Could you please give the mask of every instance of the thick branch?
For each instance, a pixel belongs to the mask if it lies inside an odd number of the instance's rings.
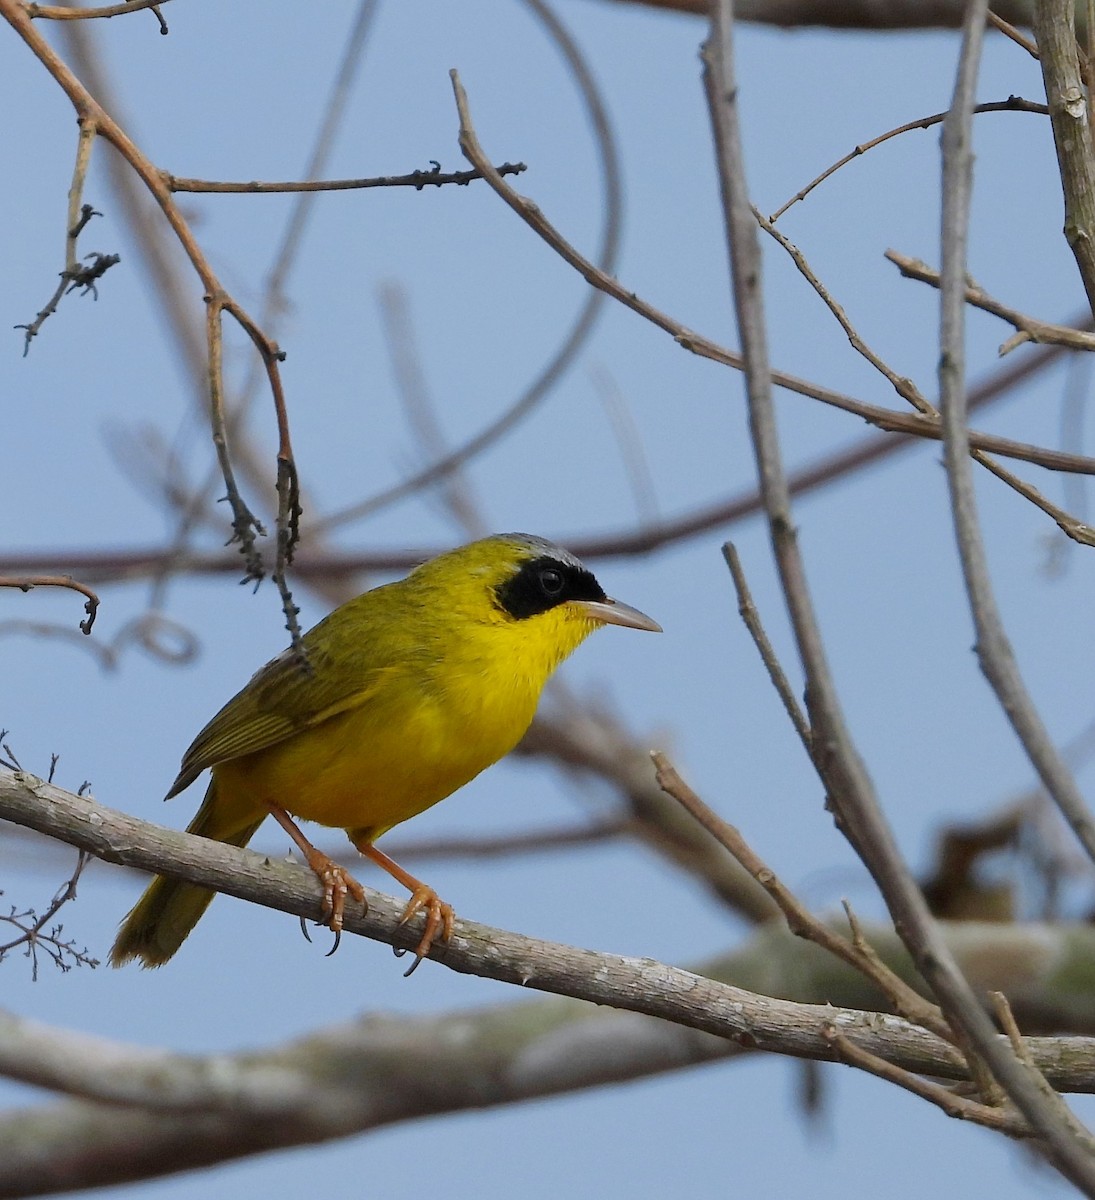
[[[1075,258],[1089,303],[1095,314],[1095,159],[1092,154],[1087,104],[1080,74],[1074,26],[1074,0],[1036,0],[1034,7],[1034,24],[1056,148],[1064,198],[1065,217],[1064,232]]]

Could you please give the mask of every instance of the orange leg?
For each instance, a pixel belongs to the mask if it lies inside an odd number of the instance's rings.
[[[425,910],[425,928],[422,938],[414,949],[415,961],[405,974],[410,975],[428,954],[436,940],[448,941],[452,934],[454,922],[454,910],[448,903],[441,901],[434,889],[408,873],[386,854],[364,839],[358,840],[351,835],[351,839],[360,853],[371,859],[411,892],[411,896],[399,924],[405,924],[420,911]]]
[[[323,887],[322,916],[335,935],[335,945],[330,953],[337,949],[343,926],[343,916],[347,894],[365,906],[365,897],[363,888],[352,875],[328,856],[311,844],[288,812],[272,802],[267,802],[270,812],[300,850]]]

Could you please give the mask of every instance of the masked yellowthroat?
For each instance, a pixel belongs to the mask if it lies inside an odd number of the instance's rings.
[[[364,903],[361,884],[308,841],[292,816],[345,830],[354,845],[412,892],[402,920],[425,910],[426,929],[415,951],[417,965],[437,938],[449,938],[454,912],[431,888],[406,872],[373,844],[383,833],[447,797],[514,748],[533,718],[542,688],[555,668],[593,631],[606,623],[659,632],[660,626],[641,612],[607,597],[591,572],[575,556],[543,539],[509,533],[479,540],[431,559],[404,579],[366,592],[333,611],[302,638],[308,666],[289,650],[267,664],[206,725],[186,752],[168,799],[185,789],[208,767],[212,773],[202,806],[187,831],[229,844],[244,847],[266,817],[272,814],[299,847],[324,888],[323,916],[338,937],[347,894]],[[114,967],[138,957],[148,967],[162,965],[176,952],[212,899],[212,890],[157,876],[124,922],[110,955]]]

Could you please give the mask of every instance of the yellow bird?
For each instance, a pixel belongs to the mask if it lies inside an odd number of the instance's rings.
[[[208,767],[212,773],[203,804],[187,831],[232,845],[244,847],[267,816],[272,814],[295,842],[324,887],[323,916],[338,938],[347,894],[364,903],[363,888],[350,874],[309,842],[292,816],[345,830],[354,846],[411,891],[403,922],[424,910],[427,919],[414,966],[452,932],[453,910],[428,886],[409,874],[373,844],[384,832],[441,801],[509,752],[526,732],[550,673],[591,633],[605,623],[658,632],[661,626],[637,610],[607,597],[592,573],[571,553],[545,540],[523,534],[501,534],[477,541],[430,559],[402,580],[368,591],[335,610],[303,637],[308,667],[289,649],[267,664],[201,731],[185,754],[168,799],[186,788]],[[158,876],[124,921],[110,956],[114,967],[138,957],[147,968],[162,965],[178,950],[213,898],[211,889]]]

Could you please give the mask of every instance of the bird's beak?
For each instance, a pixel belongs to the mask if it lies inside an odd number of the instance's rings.
[[[662,632],[662,627],[652,619],[637,609],[626,604],[606,597],[605,601],[574,600],[567,602],[594,621],[653,632]]]

